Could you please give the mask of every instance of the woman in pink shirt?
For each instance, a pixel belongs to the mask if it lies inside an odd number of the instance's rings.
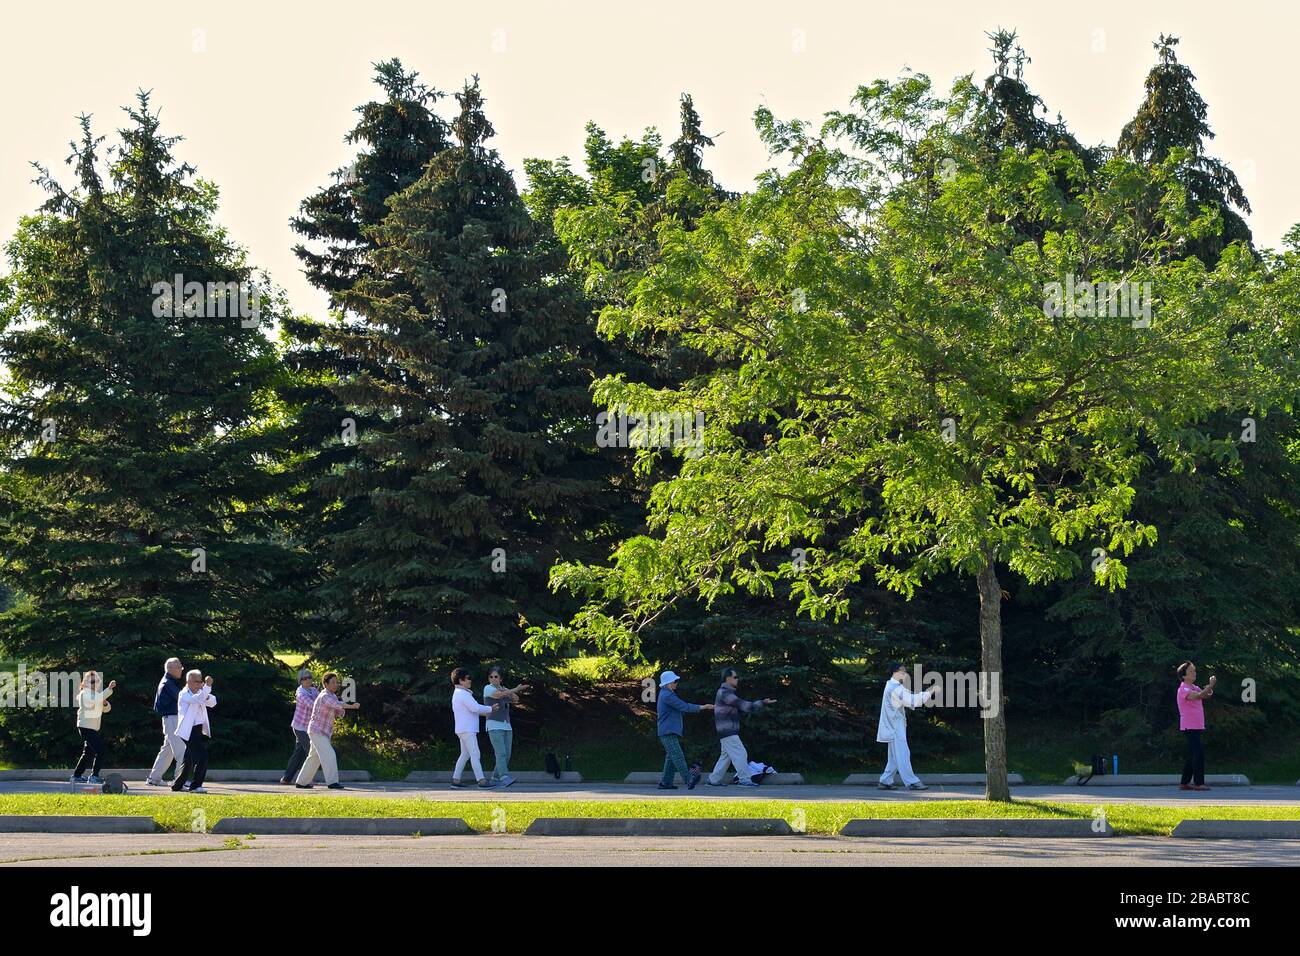
[[[1205,791],[1210,789],[1204,782],[1204,758],[1202,737],[1205,727],[1203,701],[1212,696],[1217,677],[1212,676],[1203,691],[1195,682],[1197,674],[1195,665],[1188,660],[1178,667],[1177,672],[1181,680],[1177,693],[1177,703],[1180,719],[1180,730],[1187,739],[1187,753],[1179,789]]]

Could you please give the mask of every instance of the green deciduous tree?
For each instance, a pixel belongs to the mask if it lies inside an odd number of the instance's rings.
[[[1140,438],[1184,468],[1207,454],[1230,460],[1237,449],[1205,426],[1218,409],[1256,407],[1270,382],[1262,363],[1268,331],[1253,319],[1255,263],[1243,250],[1228,250],[1214,271],[1168,253],[1202,222],[1182,208],[1173,162],[1149,169],[1112,157],[1092,171],[1072,149],[989,149],[978,89],[961,80],[948,98],[935,97],[923,76],[861,88],[850,113],[832,115],[820,136],[759,111],[759,127],[770,145],[789,154],[791,168],[762,176],[756,191],[707,214],[694,229],[661,228],[659,257],[639,277],[628,305],[603,311],[602,330],[667,332],[716,359],[718,368],[673,390],[607,378],[596,391],[601,402],[706,410],[705,453],[653,488],[648,534],[623,542],[607,567],[561,565],[553,579],[590,599],[574,624],[603,642],[626,642],[684,593],[710,601],[739,589],[758,595],[784,590],[813,618],[844,616],[864,573],[906,595],[937,575],[956,573],[973,578],[980,600],[981,672],[1002,677],[1000,572],[1038,583],[1073,576],[1093,554],[1092,578],[1103,588],[1125,585],[1125,554],[1156,539],[1158,529],[1132,517],[1133,482],[1147,463]],[[984,724],[988,797],[1007,800],[1005,709],[998,698]],[[1131,315],[1078,291],[1069,306],[1052,309],[1052,286],[1077,275],[1079,283],[1114,282],[1133,293]],[[1151,189],[1166,198],[1160,229],[1144,229],[1140,209]],[[920,154],[952,158],[951,175],[937,178],[916,162]],[[763,556],[803,545],[805,559],[769,566]],[[1155,315],[1146,323],[1139,290],[1149,290]]]

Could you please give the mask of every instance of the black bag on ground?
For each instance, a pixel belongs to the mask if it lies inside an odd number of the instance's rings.
[[[547,773],[553,775],[557,781],[561,779],[561,770],[559,761],[556,755],[552,751],[545,754],[545,767]]]
[[[1092,766],[1090,771],[1086,777],[1081,777],[1078,781],[1079,786],[1085,784],[1092,779],[1093,776],[1106,775],[1106,758],[1102,755],[1092,755]]]

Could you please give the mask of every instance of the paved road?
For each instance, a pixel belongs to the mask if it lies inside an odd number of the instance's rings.
[[[262,783],[208,783],[207,788],[213,794],[254,794],[339,796],[491,802],[553,800],[607,801],[611,800],[736,799],[780,799],[801,802],[842,801],[874,801],[903,802],[918,800],[983,799],[983,787],[937,786],[923,792],[878,790],[874,786],[816,785],[788,786],[764,785],[756,789],[732,786],[720,788],[702,786],[694,790],[661,791],[652,786],[617,784],[539,785],[522,784],[486,791],[469,788],[454,791],[447,785],[382,782],[349,784],[346,791],[329,791],[320,785],[309,791]],[[1300,806],[1300,786],[1218,787],[1207,793],[1183,791],[1171,786],[1137,787],[1055,786],[1013,786],[1012,795],[1020,799],[1098,803],[1179,804],[1232,804]],[[29,793],[68,793],[67,783],[19,781],[0,781],[0,794]],[[132,784],[130,793],[169,796],[171,790]]]
[[[230,838],[210,835],[174,834],[146,835],[0,834],[0,869],[21,866],[184,866],[200,850],[204,867],[279,866],[478,866],[493,852],[508,853],[512,867],[557,865],[626,866],[876,866],[897,868],[902,857],[910,865],[948,865],[982,867],[1031,867],[1065,865],[1112,867],[1169,866],[1300,866],[1300,841],[1176,841],[1158,837],[1016,841],[988,839],[894,839],[884,843],[872,840],[822,836],[697,838],[676,840],[667,848],[661,839],[626,837],[568,838],[489,834],[455,837],[363,837],[261,836],[232,847]]]

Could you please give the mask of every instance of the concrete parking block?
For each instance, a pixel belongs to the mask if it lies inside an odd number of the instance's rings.
[[[571,818],[539,818],[533,821],[525,831],[527,835],[550,836],[639,836],[690,837],[789,835],[793,832],[786,820],[770,818],[621,818],[575,817]]]
[[[79,815],[33,815],[0,815],[0,832],[19,833],[102,833],[106,834],[153,833],[157,831],[156,821],[152,817],[144,816]]]
[[[1256,840],[1267,839],[1300,840],[1300,820],[1223,820],[1203,819],[1181,821],[1172,832],[1172,836],[1178,838],[1221,839],[1243,839]]]
[[[418,833],[423,836],[462,835],[474,832],[465,821],[459,818],[332,817],[282,817],[266,818],[224,817],[209,830],[215,834],[318,835],[387,835],[398,836]]]
[[[1032,818],[1026,819],[970,818],[889,818],[885,819],[857,819],[849,821],[840,831],[840,836],[859,837],[1013,837],[1046,838],[1114,836],[1114,831],[1107,822],[1102,830],[1094,830],[1094,821],[1088,818],[1072,819]]]

